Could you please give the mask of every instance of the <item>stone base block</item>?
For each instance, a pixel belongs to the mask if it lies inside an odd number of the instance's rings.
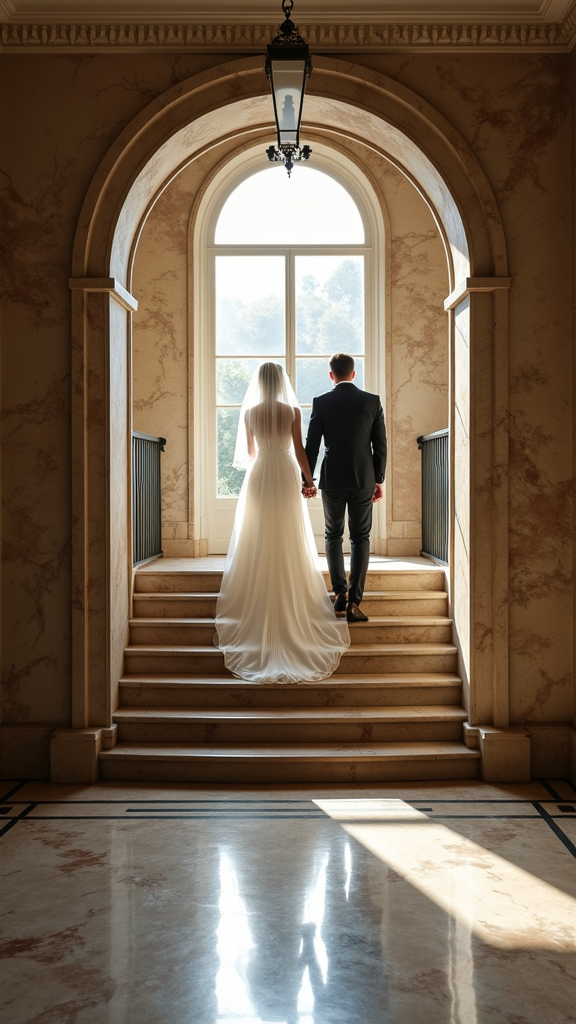
[[[99,780],[99,764],[98,757],[103,745],[103,737],[108,731],[101,728],[85,729],[71,729],[59,728],[53,734],[50,748],[51,782],[62,784],[90,784]]]
[[[503,730],[492,726],[471,726],[465,722],[464,727],[464,741],[468,747],[481,750],[481,777],[486,782],[522,782],[529,781],[531,777],[530,760],[530,738],[523,726],[513,726]]]
[[[387,549],[386,554],[391,557],[397,557],[420,556],[421,542],[420,538],[406,539],[400,539],[388,538],[387,543]]]
[[[50,738],[56,727],[55,724],[41,723],[33,723],[14,724],[6,723],[0,726],[0,777],[7,779],[50,779]]]
[[[163,538],[162,543],[163,553],[165,557],[184,557],[188,558],[203,557],[208,554],[208,544],[207,540],[198,540],[171,538]]]
[[[565,779],[569,776],[571,727],[565,723],[530,723],[523,724],[530,737],[531,745],[531,778]]]

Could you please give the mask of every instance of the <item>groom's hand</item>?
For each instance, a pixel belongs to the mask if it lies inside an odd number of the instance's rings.
[[[373,503],[380,501],[383,497],[383,484],[377,483],[375,486],[373,498],[372,499]]]

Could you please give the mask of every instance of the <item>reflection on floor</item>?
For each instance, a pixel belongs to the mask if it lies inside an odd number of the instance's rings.
[[[576,790],[564,780],[516,785],[469,783],[390,784],[384,787],[259,787],[241,788],[101,784],[87,788],[8,782],[1,787],[0,849],[2,866],[0,1007],[6,1024],[338,1024],[563,1024],[576,1021]]]

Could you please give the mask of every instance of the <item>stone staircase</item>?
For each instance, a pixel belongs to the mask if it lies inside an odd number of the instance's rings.
[[[351,625],[351,646],[342,659],[337,673],[322,682],[279,685],[250,684],[233,678],[225,669],[222,654],[213,646],[215,605],[223,571],[204,559],[196,570],[192,561],[172,559],[146,566],[135,574],[134,617],[130,624],[130,646],[126,649],[124,677],[120,681],[120,706],[113,717],[118,729],[117,746],[100,754],[100,777],[113,780],[262,783],[297,782],[365,782],[476,778],[479,773],[479,753],[464,746],[461,727],[467,716],[461,704],[461,687],[442,571],[435,567],[387,568],[385,559],[370,567],[363,607],[371,621]]]

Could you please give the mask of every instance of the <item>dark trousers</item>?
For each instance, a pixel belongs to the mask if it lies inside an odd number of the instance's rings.
[[[321,490],[325,521],[325,551],[333,590],[335,594],[348,590],[348,600],[359,605],[362,599],[369,560],[374,488]],[[345,575],[343,551],[343,539],[345,512],[348,508],[348,520],[351,548],[350,574],[348,583]]]

